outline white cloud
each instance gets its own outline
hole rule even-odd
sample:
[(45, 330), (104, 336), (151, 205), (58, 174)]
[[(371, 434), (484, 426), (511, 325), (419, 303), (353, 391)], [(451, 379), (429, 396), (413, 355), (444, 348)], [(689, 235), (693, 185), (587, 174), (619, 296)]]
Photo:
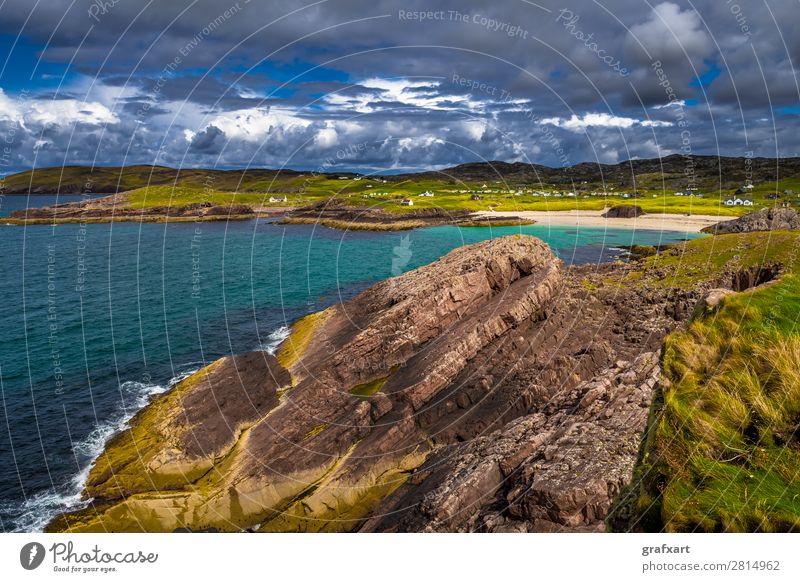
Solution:
[(653, 106), (650, 108), (656, 110), (663, 109), (674, 107), (686, 107), (686, 100), (674, 100), (667, 103)]
[(337, 131), (332, 122), (327, 122), (325, 127), (319, 130), (314, 137), (314, 144), (321, 148), (328, 148), (337, 145), (339, 141), (339, 137)]
[(468, 95), (443, 95), (439, 93), (440, 80), (422, 80), (370, 78), (360, 82), (358, 87), (369, 89), (350, 94), (346, 92), (332, 93), (323, 98), (327, 105), (337, 108), (341, 107), (351, 109), (361, 113), (369, 113), (381, 109), (383, 105), (391, 106), (398, 103), (407, 106), (433, 110), (441, 110), (466, 109), (473, 110), (481, 108), (480, 102), (474, 100)]
[(467, 135), (476, 141), (480, 140), (484, 135), (486, 131), (487, 127), (486, 122), (481, 120), (471, 120), (462, 123), (466, 131)]
[[(212, 125), (223, 131), (228, 139), (239, 139), (251, 142), (260, 142), (272, 133), (289, 133), (305, 130), (312, 122), (300, 117), (291, 111), (274, 108), (252, 108), (232, 111), (214, 116), (204, 127), (197, 129), (200, 131)], [(195, 133), (188, 134), (184, 131), (184, 136), (189, 142)]]
[(10, 121), (15, 122), (22, 121), (22, 116), (21, 111), (17, 103), (12, 99), (8, 97), (2, 89), (0, 89), (0, 120), (5, 121)]
[(24, 115), (26, 122), (32, 122), (44, 125), (53, 125), (66, 126), (81, 123), (95, 125), (115, 124), (119, 122), (119, 118), (106, 106), (96, 102), (84, 102), (73, 99), (61, 99), (57, 100), (40, 100), (29, 103)]
[(29, 124), (52, 126), (67, 126), (79, 123), (94, 125), (115, 124), (119, 122), (119, 118), (103, 104), (96, 102), (85, 102), (74, 99), (32, 99), (21, 102), (6, 95), (4, 91), (0, 88), (0, 120), (15, 122), (25, 126)]
[(674, 123), (666, 121), (656, 120), (643, 120), (638, 123), (644, 127), (669, 127), (674, 125)]
[(592, 127), (611, 128), (628, 128), (636, 126), (649, 127), (664, 127), (673, 126), (672, 122), (653, 120), (639, 120), (632, 118), (612, 115), (607, 113), (589, 113), (579, 116), (574, 114), (568, 119), (557, 117), (545, 118), (540, 121), (541, 124), (553, 125), (565, 129), (576, 132), (584, 131), (588, 128)]

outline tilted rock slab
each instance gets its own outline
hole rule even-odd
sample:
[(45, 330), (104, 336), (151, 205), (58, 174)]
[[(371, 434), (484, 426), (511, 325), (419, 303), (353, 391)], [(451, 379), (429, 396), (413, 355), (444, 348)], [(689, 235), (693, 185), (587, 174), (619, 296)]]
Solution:
[(58, 517), (48, 529), (64, 531), (171, 531), (178, 530), (339, 531), (357, 529), (437, 446), (417, 420), (481, 352), (522, 324), (540, 319), (559, 291), (563, 276), (560, 262), (540, 240), (526, 236), (511, 236), (456, 249), (433, 264), (376, 285), (354, 299), (299, 321), (275, 358), (260, 352), (225, 358), (206, 367), (155, 400), (132, 420), (129, 428), (115, 437), (91, 469), (84, 493), (90, 504), (84, 509)]

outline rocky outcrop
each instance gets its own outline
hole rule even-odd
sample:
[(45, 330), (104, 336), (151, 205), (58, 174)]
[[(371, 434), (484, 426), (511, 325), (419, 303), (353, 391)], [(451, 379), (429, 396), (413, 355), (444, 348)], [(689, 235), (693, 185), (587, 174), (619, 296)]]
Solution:
[(213, 217), (224, 218), (234, 216), (251, 216), (255, 213), (249, 205), (239, 204), (216, 206), (209, 202), (138, 208), (128, 206), (125, 193), (111, 196), (70, 203), (58, 204), (53, 206), (13, 211), (9, 216), (13, 219), (24, 221), (90, 221), (94, 219), (113, 220), (121, 220), (163, 218), (194, 218)]
[(644, 214), (646, 214), (641, 207), (637, 205), (618, 205), (610, 208), (609, 210), (602, 214), (602, 217), (607, 218), (635, 218)]
[[(561, 284), (560, 263), (539, 239), (518, 236), (499, 239), (455, 250), (437, 262), (397, 278), (381, 282), (353, 300), (301, 320), (273, 360), (261, 353), (220, 360), (184, 381), (137, 416), (129, 429), (112, 441), (89, 475), (85, 494), (95, 499), (92, 508), (59, 519), (52, 528), (79, 531), (169, 531), (179, 528), (233, 530), (353, 530), (381, 498), (399, 485), (433, 447), (429, 437), (416, 421), (477, 353), (526, 320), (540, 318)], [(231, 373), (240, 367), (248, 370), (264, 358), (254, 387), (252, 378)], [(236, 406), (219, 406), (238, 393)]]
[(658, 284), (633, 286), (607, 284), (636, 269), (635, 264), (613, 263), (565, 270), (544, 243), (532, 237), (517, 235), (458, 248), (433, 264), (379, 283), (350, 301), (299, 320), (274, 358), (262, 353), (226, 358), (206, 367), (148, 406), (110, 443), (89, 474), (85, 495), (93, 501), (86, 509), (61, 516), (49, 528), (60, 531), (172, 531), (177, 529), (237, 531), (598, 531), (617, 494), (630, 480), (658, 373), (657, 354), (665, 335), (690, 315), (705, 289), (702, 284), (680, 293)]
[(368, 206), (353, 206), (351, 202), (342, 198), (332, 197), (288, 212), (280, 221), (285, 224), (319, 224), (335, 228), (369, 230), (392, 230), (392, 225), (398, 230), (445, 224), (472, 223), (472, 213), (467, 210), (449, 210), (441, 208), (421, 208), (399, 214), (385, 211), (378, 207)]
[(710, 234), (723, 234), (778, 230), (800, 230), (800, 216), (796, 210), (791, 208), (769, 208), (756, 211), (733, 220), (724, 221), (703, 229), (703, 232)]
[(363, 531), (601, 531), (613, 500), (631, 479), (655, 386), (659, 377), (658, 355), (647, 351), (631, 362), (621, 361), (613, 363), (592, 379), (555, 393), (536, 407), (536, 411), (513, 421), (503, 428), (465, 443), (456, 443), (437, 450), (376, 512), (376, 516), (365, 524)]

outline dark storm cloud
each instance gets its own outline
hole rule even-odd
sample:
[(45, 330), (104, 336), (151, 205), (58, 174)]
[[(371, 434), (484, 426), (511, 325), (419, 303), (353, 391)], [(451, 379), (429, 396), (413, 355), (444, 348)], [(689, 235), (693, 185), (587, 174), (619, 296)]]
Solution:
[(0, 33), (40, 44), (42, 62), (71, 63), (70, 72), (56, 94), (35, 76), (27, 94), (4, 92), (0, 99), (10, 102), (0, 122), (18, 126), (13, 159), (21, 165), (91, 162), (119, 163), (121, 152), (129, 152), (127, 161), (181, 164), (264, 165), (312, 168), (354, 144), (368, 144), (355, 156), (339, 156), (353, 167), (407, 169), (485, 159), (525, 160), (560, 165), (568, 149), (570, 162), (611, 161), (685, 151), (687, 135), (691, 152), (740, 155), (749, 148), (764, 156), (800, 154), (797, 121), (800, 26), (795, 2), (607, 0), (601, 4), (586, 0), (488, 3), (476, 1), (310, 0), (303, 6), (289, 0), (203, 0), (184, 2), (53, 0), (36, 4), (7, 0), (0, 9)]
[(202, 131), (194, 135), (190, 141), (190, 149), (195, 152), (204, 153), (219, 153), (222, 149), (225, 139), (225, 133), (214, 125), (210, 125)]

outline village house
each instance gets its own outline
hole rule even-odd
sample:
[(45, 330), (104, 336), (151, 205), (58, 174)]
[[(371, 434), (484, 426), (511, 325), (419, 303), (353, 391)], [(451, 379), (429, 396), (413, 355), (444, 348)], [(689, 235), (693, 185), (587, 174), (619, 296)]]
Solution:
[(724, 201), (724, 205), (729, 206), (753, 206), (753, 200), (751, 196), (744, 196), (734, 195), (732, 196), (727, 196)]
[(403, 206), (413, 206), (413, 200), (407, 198), (400, 200), (400, 205)]

